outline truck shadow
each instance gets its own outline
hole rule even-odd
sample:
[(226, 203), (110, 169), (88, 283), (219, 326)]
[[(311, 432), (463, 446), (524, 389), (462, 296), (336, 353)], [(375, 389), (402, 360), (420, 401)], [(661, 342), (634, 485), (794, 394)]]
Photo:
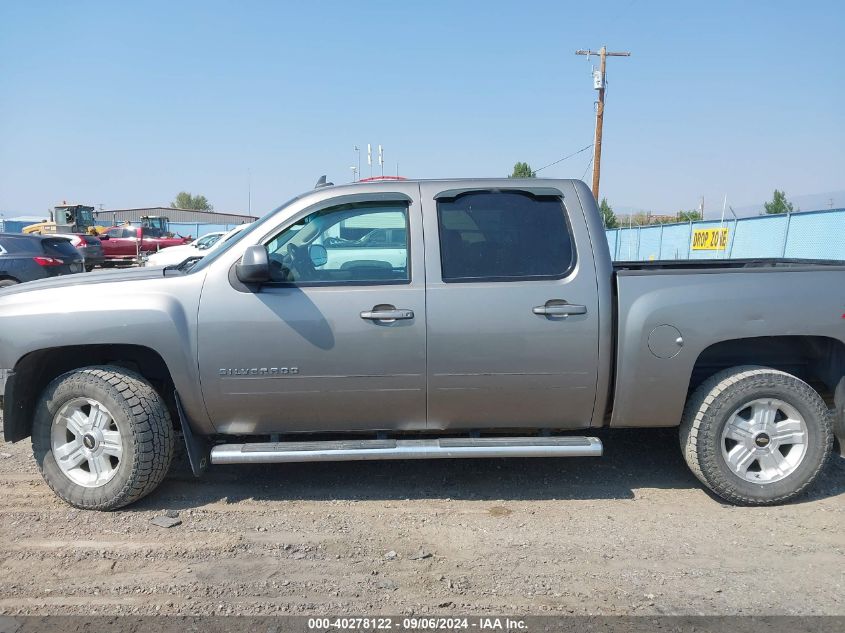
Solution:
[[(268, 501), (302, 500), (315, 501), (346, 500), (351, 501), (437, 499), (494, 501), (499, 500), (550, 500), (633, 499), (635, 489), (704, 489), (687, 467), (680, 453), (676, 429), (628, 429), (599, 434), (606, 448), (602, 458), (447, 459), (369, 462), (336, 462), (289, 464), (215, 466), (201, 479), (194, 478), (184, 456), (176, 460), (166, 480), (156, 492), (132, 506), (129, 510), (148, 510), (184, 509), (218, 501), (233, 503), (245, 500)], [(798, 503), (845, 494), (845, 459), (835, 457), (810, 494), (801, 498)], [(711, 494), (716, 504), (724, 502)]]

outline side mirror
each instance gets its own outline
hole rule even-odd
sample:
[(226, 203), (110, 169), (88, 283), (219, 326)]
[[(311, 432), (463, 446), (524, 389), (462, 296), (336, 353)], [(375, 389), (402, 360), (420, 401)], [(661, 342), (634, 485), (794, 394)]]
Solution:
[(264, 246), (260, 245), (252, 245), (247, 248), (240, 261), (236, 266), (236, 275), (239, 281), (248, 284), (259, 284), (269, 281), (270, 277), (270, 271), (268, 254)]
[(109, 235), (104, 233), (104, 234), (96, 236), (101, 240), (109, 240), (110, 238), (110, 236)]
[(316, 267), (324, 266), (328, 260), (328, 256), (326, 248), (322, 245), (318, 244), (312, 244), (309, 248), (308, 253), (313, 265)]

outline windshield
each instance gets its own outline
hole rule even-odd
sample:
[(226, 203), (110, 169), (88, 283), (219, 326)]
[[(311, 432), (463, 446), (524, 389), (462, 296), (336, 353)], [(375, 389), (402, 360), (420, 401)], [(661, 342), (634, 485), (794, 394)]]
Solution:
[(93, 226), (94, 222), (93, 213), (93, 209), (89, 208), (80, 207), (78, 210), (78, 224), (82, 226)]
[(194, 246), (199, 249), (206, 249), (212, 246), (216, 242), (220, 239), (221, 235), (216, 233), (212, 234), (206, 235), (199, 239), (195, 242)]
[(189, 272), (196, 272), (202, 270), (207, 267), (214, 261), (243, 239), (265, 223), (266, 220), (292, 204), (301, 198), (303, 194), (291, 199), (275, 209), (269, 212), (243, 230), (234, 234), (233, 236), (217, 244), (214, 249), (210, 249), (209, 254), (196, 262), (189, 270)]

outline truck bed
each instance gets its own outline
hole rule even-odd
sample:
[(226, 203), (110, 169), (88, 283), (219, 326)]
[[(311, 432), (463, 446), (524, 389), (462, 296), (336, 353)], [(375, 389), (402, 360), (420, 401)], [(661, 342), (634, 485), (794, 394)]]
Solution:
[(745, 260), (700, 260), (633, 262), (618, 262), (613, 265), (617, 313), (616, 332), (615, 389), (612, 426), (673, 426), (679, 422), (698, 357), (717, 345), (730, 345), (731, 340), (760, 341), (758, 357), (771, 357), (776, 351), (769, 337), (813, 338), (818, 348), (841, 337), (845, 323), (841, 290), (845, 278), (845, 261), (789, 259), (749, 259)]

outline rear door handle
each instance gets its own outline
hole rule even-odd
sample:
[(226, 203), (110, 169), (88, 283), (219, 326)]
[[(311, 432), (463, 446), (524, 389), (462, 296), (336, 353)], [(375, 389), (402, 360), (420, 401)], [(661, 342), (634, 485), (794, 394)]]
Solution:
[(564, 316), (586, 314), (587, 310), (586, 306), (574, 304), (551, 304), (547, 303), (546, 305), (533, 307), (532, 312), (537, 315), (548, 316)]
[(360, 313), (360, 317), (365, 320), (382, 321), (391, 321), (413, 319), (415, 314), (412, 310), (404, 309), (393, 309), (376, 309), (369, 311), (364, 311)]

